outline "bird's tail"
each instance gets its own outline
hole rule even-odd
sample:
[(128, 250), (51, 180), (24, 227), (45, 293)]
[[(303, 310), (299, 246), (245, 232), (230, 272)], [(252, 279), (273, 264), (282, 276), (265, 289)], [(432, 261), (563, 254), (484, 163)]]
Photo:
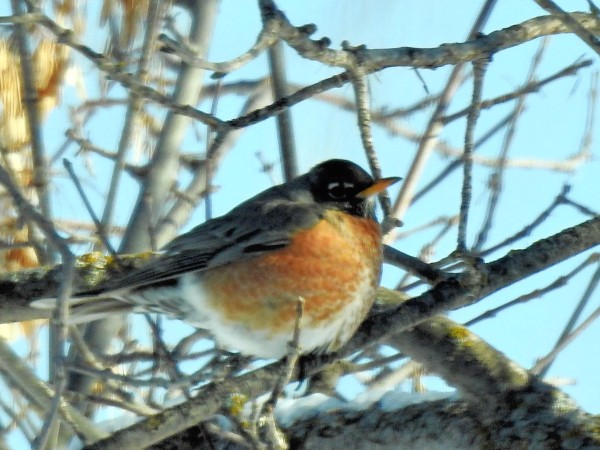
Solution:
[[(68, 323), (72, 325), (90, 322), (95, 320), (104, 319), (117, 314), (126, 314), (134, 311), (134, 305), (117, 297), (75, 296), (68, 299), (69, 310)], [(45, 298), (31, 302), (30, 305), (35, 308), (49, 310), (56, 308), (57, 302), (57, 298)]]

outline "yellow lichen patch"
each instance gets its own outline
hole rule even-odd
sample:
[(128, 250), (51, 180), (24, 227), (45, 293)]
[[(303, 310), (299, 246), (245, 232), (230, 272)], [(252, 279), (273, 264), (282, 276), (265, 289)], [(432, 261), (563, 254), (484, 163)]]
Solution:
[(82, 255), (77, 258), (76, 266), (81, 267), (87, 267), (92, 266), (102, 268), (106, 266), (108, 261), (108, 257), (100, 252), (91, 252)]
[(103, 269), (111, 269), (125, 265), (125, 266), (138, 267), (144, 264), (149, 260), (155, 257), (157, 253), (149, 251), (130, 255), (120, 255), (116, 257), (111, 255), (106, 255), (100, 252), (90, 252), (82, 255), (77, 258), (78, 267), (93, 267)]
[(411, 298), (408, 294), (398, 291), (381, 287), (377, 288), (376, 303), (382, 306), (396, 306), (403, 303)]
[(453, 339), (456, 340), (465, 340), (469, 339), (473, 337), (470, 331), (464, 327), (456, 325), (458, 326), (456, 326), (451, 327), (448, 331), (448, 336)]
[(81, 255), (77, 258), (76, 267), (83, 282), (82, 287), (88, 288), (97, 286), (107, 278), (118, 276), (126, 270), (139, 267), (146, 263), (150, 259), (157, 255), (153, 252), (147, 252), (131, 255), (119, 255), (118, 257), (109, 255), (105, 255), (99, 252), (92, 252)]
[(151, 416), (149, 417), (143, 422), (146, 429), (150, 430), (154, 430), (156, 429), (163, 424), (161, 419), (158, 415), (156, 416)]
[(250, 425), (248, 421), (242, 418), (244, 407), (249, 400), (248, 396), (238, 393), (231, 393), (225, 406), (228, 411), (230, 416), (236, 418), (241, 426), (246, 429), (248, 429)]
[(227, 408), (230, 414), (235, 417), (239, 417), (242, 413), (245, 405), (248, 400), (248, 397), (242, 394), (234, 393), (229, 396), (227, 404)]
[(230, 414), (237, 417), (242, 413), (244, 405), (248, 401), (248, 397), (242, 394), (234, 393), (229, 396), (228, 403), (228, 409)]

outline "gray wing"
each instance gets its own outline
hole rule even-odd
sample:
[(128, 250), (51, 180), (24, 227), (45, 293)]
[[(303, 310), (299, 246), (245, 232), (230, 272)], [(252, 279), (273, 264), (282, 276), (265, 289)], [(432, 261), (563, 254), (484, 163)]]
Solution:
[(300, 203), (286, 199), (267, 202), (256, 202), (255, 208), (248, 208), (254, 201), (240, 211), (240, 206), (224, 216), (207, 221), (175, 239), (165, 246), (164, 253), (148, 263), (124, 276), (110, 281), (94, 290), (78, 293), (82, 296), (87, 296), (130, 289), (142, 286), (160, 283), (174, 278), (183, 273), (205, 270), (255, 256), (265, 252), (285, 247), (290, 243), (290, 237), (295, 230), (312, 226), (322, 217), (323, 211), (315, 207), (314, 203)]

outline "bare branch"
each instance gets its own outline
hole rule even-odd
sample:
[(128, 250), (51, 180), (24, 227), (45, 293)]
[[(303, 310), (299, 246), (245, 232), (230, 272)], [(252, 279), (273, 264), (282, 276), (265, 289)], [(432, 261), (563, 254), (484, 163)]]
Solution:
[[(438, 137), (443, 127), (441, 119), (445, 114), (452, 98), (457, 89), (462, 77), (463, 63), (458, 61), (453, 69), (441, 94), (435, 110), (430, 118), (416, 154), (411, 164), (408, 175), (402, 184), (397, 198), (393, 206), (393, 215), (397, 218), (401, 220), (413, 199), (414, 191), (430, 155), (438, 140)], [(484, 5), (469, 34), (469, 38), (475, 37), (484, 26), (495, 3), (493, 0), (488, 0)], [(485, 54), (480, 54), (480, 58), (489, 58), (491, 53)]]
[(463, 159), (463, 184), (461, 194), (461, 203), (459, 215), (457, 246), (458, 252), (466, 252), (467, 248), (466, 243), (466, 236), (468, 220), (468, 216), (472, 192), (472, 155), (474, 147), (474, 131), (481, 109), (481, 100), (483, 85), (483, 80), (488, 63), (487, 60), (478, 60), (473, 63), (474, 78), (472, 99), (467, 121), (467, 125), (465, 133), (465, 139)]
[[(35, 405), (45, 411), (50, 410), (54, 392), (46, 385), (40, 381), (6, 343), (4, 339), (0, 337), (0, 370), (10, 377), (11, 382), (18, 386), (23, 394), (28, 397), (32, 405)], [(64, 399), (60, 399), (58, 407), (58, 411), (62, 420), (87, 441), (92, 442), (107, 436), (107, 433), (100, 431), (94, 426), (90, 420), (70, 405)]]
[(568, 321), (550, 354), (541, 360), (537, 362), (532, 371), (542, 377), (547, 373), (558, 353), (580, 333), (584, 329), (600, 315), (600, 308), (596, 309), (585, 322), (580, 325), (577, 330), (573, 330), (588, 302), (600, 283), (600, 263), (596, 269), (585, 291)]
[[(15, 29), (19, 46), (21, 73), (24, 90), (21, 101), (24, 103), (27, 116), (34, 174), (34, 183), (42, 215), (49, 220), (52, 215), (48, 187), (49, 182), (48, 177), (46, 158), (43, 141), (37, 91), (34, 78), (35, 74), (32, 62), (29, 40), (25, 25), (21, 23), (15, 23)], [(17, 16), (25, 14), (20, 0), (11, 0), (13, 12)], [(48, 262), (57, 262), (51, 254), (42, 255)]]
[[(284, 181), (289, 181), (299, 175), (298, 171), (297, 152), (294, 140), (293, 126), (291, 113), (289, 109), (286, 109), (276, 116), (276, 121), (279, 141), (280, 153), (284, 177)], [(289, 96), (289, 85), (286, 74), (284, 55), (284, 49), (282, 43), (278, 42), (268, 49), (269, 63), (271, 75), (271, 84), (274, 100), (278, 100)]]
[(186, 64), (203, 69), (217, 72), (219, 76), (238, 70), (249, 62), (253, 60), (266, 49), (268, 49), (278, 41), (278, 32), (279, 22), (274, 20), (268, 20), (264, 22), (263, 27), (258, 35), (256, 42), (250, 49), (243, 54), (231, 60), (222, 62), (211, 62), (198, 56), (190, 48), (179, 41), (175, 40), (164, 34), (159, 35), (159, 39), (165, 46), (164, 51), (173, 52), (183, 60)]
[(533, 0), (539, 5), (551, 14), (558, 18), (569, 30), (579, 37), (595, 51), (600, 56), (600, 40), (591, 32), (582, 26), (574, 15), (566, 12), (562, 9), (554, 2), (551, 0)]
[[(508, 153), (511, 147), (516, 131), (518, 120), (524, 111), (525, 105), (525, 97), (519, 97), (514, 107), (513, 113), (510, 119), (499, 157), (500, 164), (490, 177), (489, 186), (491, 192), (487, 207), (485, 218), (472, 249), (477, 252), (482, 248), (493, 225), (496, 211), (503, 187), (503, 181), (505, 174), (505, 162), (508, 158)], [(527, 78), (528, 82), (535, 78), (535, 74), (540, 64), (548, 43), (547, 39), (543, 39), (540, 45), (537, 52), (532, 61)]]

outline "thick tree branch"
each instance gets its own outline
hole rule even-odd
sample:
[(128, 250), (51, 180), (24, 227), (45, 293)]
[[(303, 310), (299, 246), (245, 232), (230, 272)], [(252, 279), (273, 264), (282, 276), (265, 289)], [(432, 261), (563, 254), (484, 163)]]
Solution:
[(392, 310), (373, 315), (363, 323), (347, 346), (347, 351), (350, 352), (376, 340), (383, 339), (393, 333), (403, 331), (434, 315), (442, 313), (474, 303), (492, 293), (600, 244), (600, 215), (580, 224), (562, 231), (550, 237), (538, 241), (525, 249), (511, 251), (505, 256), (483, 266), (478, 273), (467, 272), (437, 284), (434, 288), (412, 299)]
[[(469, 304), (500, 289), (575, 255), (600, 243), (600, 216), (535, 243), (526, 249), (509, 252), (506, 256), (484, 266), (484, 276), (469, 276), (465, 274), (450, 280), (440, 282), (433, 289), (418, 297), (414, 298), (391, 310), (374, 315), (364, 323), (347, 347), (347, 352), (377, 340), (387, 338), (427, 319), (438, 313)], [(268, 390), (281, 369), (279, 363), (260, 370), (204, 389), (198, 397), (174, 409), (165, 411), (164, 422), (162, 416), (153, 418), (153, 424), (164, 423), (164, 430), (154, 437), (150, 437), (146, 425), (138, 425), (141, 434), (152, 442), (164, 438), (166, 429), (177, 432), (211, 416), (220, 406), (222, 401), (230, 392), (238, 392), (253, 397)], [(25, 303), (25, 298), (15, 299), (23, 289), (24, 280), (30, 278), (35, 279), (35, 273), (28, 272), (15, 277), (23, 277), (20, 284), (14, 279), (1, 281), (0, 292), (9, 294), (0, 303), (0, 317), (5, 318), (4, 311), (11, 311), (10, 304)], [(38, 289), (44, 283), (39, 280), (45, 278), (37, 271)], [(46, 284), (51, 281), (51, 271), (46, 276)], [(51, 295), (46, 285), (46, 295)], [(173, 430), (174, 422), (179, 424)], [(525, 376), (526, 386), (529, 379)]]
[[(469, 279), (469, 275), (460, 275), (438, 283), (435, 288), (415, 298), (391, 311), (374, 315), (363, 324), (352, 341), (352, 348), (356, 348), (375, 338), (384, 338), (388, 333), (399, 332), (436, 314), (470, 304), (496, 291), (600, 244), (600, 216), (594, 218), (539, 241), (525, 249), (511, 251), (505, 256), (484, 266), (485, 271), (483, 279)], [(50, 297), (54, 296), (60, 279), (60, 266), (48, 270), (42, 269), (0, 275), (0, 323), (4, 323), (48, 317), (48, 312), (31, 308), (28, 303), (37, 298)], [(111, 258), (102, 258), (97, 255), (82, 256), (76, 270), (76, 286), (91, 286), (98, 283), (99, 279), (117, 273), (118, 269)], [(140, 264), (149, 256), (145, 254), (138, 257), (130, 257), (120, 264)]]
[[(342, 68), (351, 67), (358, 59), (365, 74), (376, 72), (390, 67), (410, 67), (433, 68), (467, 62), (491, 56), (495, 53), (543, 36), (572, 32), (560, 19), (550, 16), (537, 17), (464, 43), (446, 44), (433, 48), (402, 47), (382, 49), (371, 49), (361, 48), (357, 57), (356, 50), (351, 53), (344, 50), (332, 50), (323, 45), (324, 41), (314, 41), (308, 38), (316, 30), (314, 26), (295, 27), (290, 24), (282, 13), (278, 11), (282, 27), (279, 36), (304, 57)], [(54, 34), (59, 42), (72, 48), (87, 58), (112, 79), (120, 83), (138, 96), (157, 103), (177, 114), (191, 117), (218, 130), (241, 127), (262, 121), (281, 111), (283, 107), (311, 98), (313, 94), (301, 97), (295, 96), (293, 102), (282, 100), (263, 110), (254, 112), (252, 116), (225, 121), (187, 105), (177, 104), (157, 90), (142, 84), (132, 75), (122, 71), (120, 65), (106, 56), (77, 41), (71, 31), (62, 27), (46, 15), (36, 11), (25, 15), (0, 17), (0, 23), (14, 23), (39, 24)], [(588, 31), (598, 33), (600, 29), (600, 19), (593, 14), (581, 13), (572, 13), (571, 17), (575, 19)], [(349, 76), (342, 74), (342, 78), (335, 78), (334, 82), (328, 84), (327, 89), (333, 88), (350, 81)]]
[[(12, 385), (18, 387), (20, 391), (24, 394), (35, 408), (44, 412), (50, 410), (54, 396), (53, 390), (37, 378), (35, 374), (31, 371), (18, 355), (17, 356), (3, 338), (0, 338), (0, 371), (10, 380)], [(63, 399), (58, 398), (58, 413), (62, 421), (67, 424), (78, 434), (84, 439), (89, 440), (94, 440), (106, 437), (107, 433), (98, 429), (92, 422)]]
[[(460, 402), (463, 411), (475, 427), (462, 430), (462, 438), (473, 442), (476, 448), (487, 448), (480, 443), (489, 436), (481, 430), (493, 429), (499, 435), (492, 437), (493, 441), (503, 442), (507, 439), (514, 439), (527, 448), (534, 448), (537, 443), (547, 441), (559, 446), (576, 435), (583, 445), (600, 445), (600, 437), (591, 418), (576, 407), (567, 396), (531, 375), (468, 330), (443, 316), (426, 321), (414, 328), (395, 337), (395, 343), (402, 346), (402, 350), (439, 374), (465, 394), (466, 402)], [(282, 361), (250, 373), (203, 387), (193, 399), (115, 433), (108, 438), (86, 448), (93, 449), (117, 448), (134, 444), (141, 446), (153, 445), (170, 436), (170, 441), (177, 441), (177, 435), (187, 429), (209, 419), (232, 395), (253, 399), (270, 390), (286, 365)], [(373, 430), (413, 411), (412, 407), (404, 408), (401, 399), (396, 399), (397, 407), (390, 401), (385, 408), (379, 401), (366, 410), (351, 408), (347, 411), (337, 401), (328, 412), (319, 407), (320, 413), (292, 424), (279, 423), (287, 431), (295, 449), (300, 447), (302, 432), (311, 423), (317, 428), (323, 426), (330, 430), (324, 441), (317, 441), (326, 448), (335, 448), (352, 434), (358, 440), (355, 449), (368, 444), (375, 437), (370, 433), (362, 433), (367, 423)], [(421, 438), (410, 430), (401, 429), (396, 437), (383, 439), (382, 442), (396, 443), (400, 440)], [(328, 427), (329, 419), (344, 421), (353, 416), (354, 428)], [(447, 444), (443, 433), (436, 437), (429, 435), (433, 442), (441, 448)], [(442, 409), (453, 408), (456, 401), (444, 401), (437, 406)], [(304, 433), (309, 443), (315, 436), (310, 433)], [(523, 413), (528, 415), (528, 422), (522, 423)], [(495, 448), (512, 448), (507, 443)]]

